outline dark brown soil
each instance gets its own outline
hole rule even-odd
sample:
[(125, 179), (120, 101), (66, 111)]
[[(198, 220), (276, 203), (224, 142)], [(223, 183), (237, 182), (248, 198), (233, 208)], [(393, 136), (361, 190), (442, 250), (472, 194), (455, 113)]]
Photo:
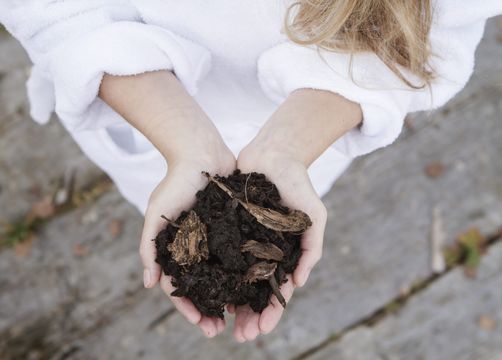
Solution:
[(192, 209), (184, 212), (174, 221), (166, 219), (166, 228), (159, 233), (155, 239), (157, 251), (156, 261), (160, 264), (165, 274), (172, 276), (172, 284), (177, 288), (171, 295), (188, 297), (204, 315), (223, 318), (225, 304), (243, 305), (248, 303), (255, 312), (261, 312), (268, 304), (274, 288), (278, 299), (286, 306), (277, 287), (286, 282), (286, 274), (292, 273), (296, 267), (301, 253), (300, 241), (302, 232), (311, 225), (309, 217), (300, 211), (288, 209), (280, 203), (280, 197), (276, 186), (267, 180), (265, 176), (257, 173), (243, 174), (238, 170), (225, 178), (206, 174), (209, 180), (208, 185), (196, 194), (196, 202)]

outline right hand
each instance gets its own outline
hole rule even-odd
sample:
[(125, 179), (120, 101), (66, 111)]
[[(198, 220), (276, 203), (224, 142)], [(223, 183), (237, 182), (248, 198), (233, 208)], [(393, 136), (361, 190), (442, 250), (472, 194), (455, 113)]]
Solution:
[(214, 337), (225, 329), (225, 321), (217, 318), (203, 316), (190, 300), (186, 298), (176, 297), (170, 295), (175, 289), (171, 283), (171, 277), (164, 274), (159, 265), (155, 261), (156, 251), (154, 239), (160, 230), (166, 226), (166, 221), (160, 217), (163, 215), (170, 219), (175, 220), (183, 210), (189, 209), (195, 203), (195, 194), (207, 184), (207, 178), (200, 173), (204, 171), (225, 176), (231, 173), (236, 168), (236, 161), (234, 156), (224, 144), (219, 145), (210, 149), (206, 148), (196, 149), (198, 142), (193, 141), (186, 144), (191, 147), (186, 153), (195, 154), (179, 158), (171, 159), (166, 177), (162, 180), (151, 194), (145, 216), (144, 226), (141, 238), (140, 253), (144, 268), (144, 286), (151, 289), (159, 281), (161, 287), (171, 300), (177, 309), (190, 323), (198, 325), (206, 337)]
[(207, 115), (195, 100), (188, 93), (171, 71), (155, 71), (133, 76), (117, 76), (105, 75), (100, 88), (100, 97), (149, 140), (164, 156), (168, 164), (168, 173), (151, 194), (145, 216), (144, 228), (141, 238), (140, 253), (144, 268), (144, 277), (145, 287), (150, 288), (160, 281), (160, 286), (171, 299), (176, 307), (191, 323), (198, 324), (206, 336), (211, 337), (216, 335), (224, 329), (225, 324), (223, 320), (202, 316), (189, 299), (169, 296), (174, 289), (170, 277), (163, 275), (159, 265), (155, 262), (156, 254), (154, 239), (160, 230), (165, 227), (165, 221), (160, 215), (175, 220), (183, 210), (190, 209), (195, 201), (195, 193), (207, 184), (207, 179), (200, 173), (204, 171), (225, 176), (229, 174), (237, 167), (235, 157), (224, 143), (217, 129)]

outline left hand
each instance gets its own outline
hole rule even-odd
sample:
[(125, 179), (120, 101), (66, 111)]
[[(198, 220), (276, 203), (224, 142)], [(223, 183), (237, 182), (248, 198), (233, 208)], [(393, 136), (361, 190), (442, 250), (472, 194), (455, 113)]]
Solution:
[[(263, 147), (257, 142), (251, 142), (240, 154), (237, 161), (237, 167), (244, 173), (253, 171), (263, 173), (277, 186), (284, 204), (291, 208), (303, 211), (309, 215), (313, 224), (303, 235), (301, 246), (303, 252), (298, 265), (293, 275), (287, 275), (288, 281), (282, 285), (280, 289), (286, 301), (290, 300), (295, 287), (299, 287), (304, 285), (313, 267), (321, 259), (323, 239), (327, 216), (327, 210), (311, 184), (306, 165), (286, 152), (282, 152)], [(235, 312), (234, 336), (238, 342), (252, 341), (260, 334), (266, 334), (272, 331), (278, 323), (285, 310), (273, 294), (269, 305), (261, 314), (253, 312), (249, 305), (239, 306), (229, 306), (229, 312)]]

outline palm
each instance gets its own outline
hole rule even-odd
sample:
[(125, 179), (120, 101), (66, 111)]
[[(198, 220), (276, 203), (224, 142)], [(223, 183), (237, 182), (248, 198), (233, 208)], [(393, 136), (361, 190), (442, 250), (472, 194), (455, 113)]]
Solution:
[[(324, 231), (326, 220), (326, 210), (311, 184), (305, 166), (297, 161), (293, 161), (285, 157), (274, 158), (270, 157), (265, 160), (261, 156), (257, 157), (239, 156), (238, 167), (244, 172), (255, 171), (264, 173), (271, 181), (275, 183), (281, 195), (283, 203), (291, 208), (302, 210), (310, 216), (313, 224), (302, 237), (302, 248), (303, 252), (297, 268), (292, 276), (288, 275), (288, 281), (281, 286), (281, 291), (286, 301), (290, 299), (296, 286), (303, 286), (312, 268), (321, 256)], [(283, 313), (284, 309), (274, 295), (270, 304), (261, 314), (254, 313), (248, 305), (228, 309), (236, 315), (234, 330), (234, 337), (241, 342), (253, 340), (258, 334), (271, 332), (278, 323)]]
[(145, 267), (145, 272), (151, 273), (145, 275), (145, 286), (152, 287), (159, 281), (161, 287), (171, 300), (175, 306), (188, 321), (199, 326), (206, 336), (212, 337), (223, 331), (225, 324), (224, 320), (203, 316), (189, 299), (171, 296), (174, 289), (171, 283), (171, 277), (162, 273), (159, 265), (155, 263), (156, 252), (154, 242), (150, 240), (155, 238), (159, 231), (165, 227), (165, 220), (161, 218), (161, 214), (170, 219), (176, 219), (181, 212), (191, 207), (195, 201), (195, 195), (208, 181), (202, 176), (201, 171), (209, 171), (213, 173), (227, 174), (233, 171), (235, 167), (235, 159), (231, 154), (225, 161), (219, 162), (216, 165), (201, 161), (185, 161), (169, 168), (168, 175), (163, 179), (152, 193), (146, 213), (140, 248), (141, 257)]

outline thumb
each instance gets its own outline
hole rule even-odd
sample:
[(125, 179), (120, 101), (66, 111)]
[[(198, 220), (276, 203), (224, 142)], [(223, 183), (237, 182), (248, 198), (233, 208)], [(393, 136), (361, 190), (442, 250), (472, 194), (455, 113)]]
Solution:
[(165, 225), (165, 223), (158, 212), (154, 212), (150, 206), (146, 211), (143, 229), (141, 237), (139, 251), (143, 267), (143, 283), (146, 288), (153, 288), (160, 279), (161, 272), (160, 265), (155, 262), (156, 254), (155, 238)]

